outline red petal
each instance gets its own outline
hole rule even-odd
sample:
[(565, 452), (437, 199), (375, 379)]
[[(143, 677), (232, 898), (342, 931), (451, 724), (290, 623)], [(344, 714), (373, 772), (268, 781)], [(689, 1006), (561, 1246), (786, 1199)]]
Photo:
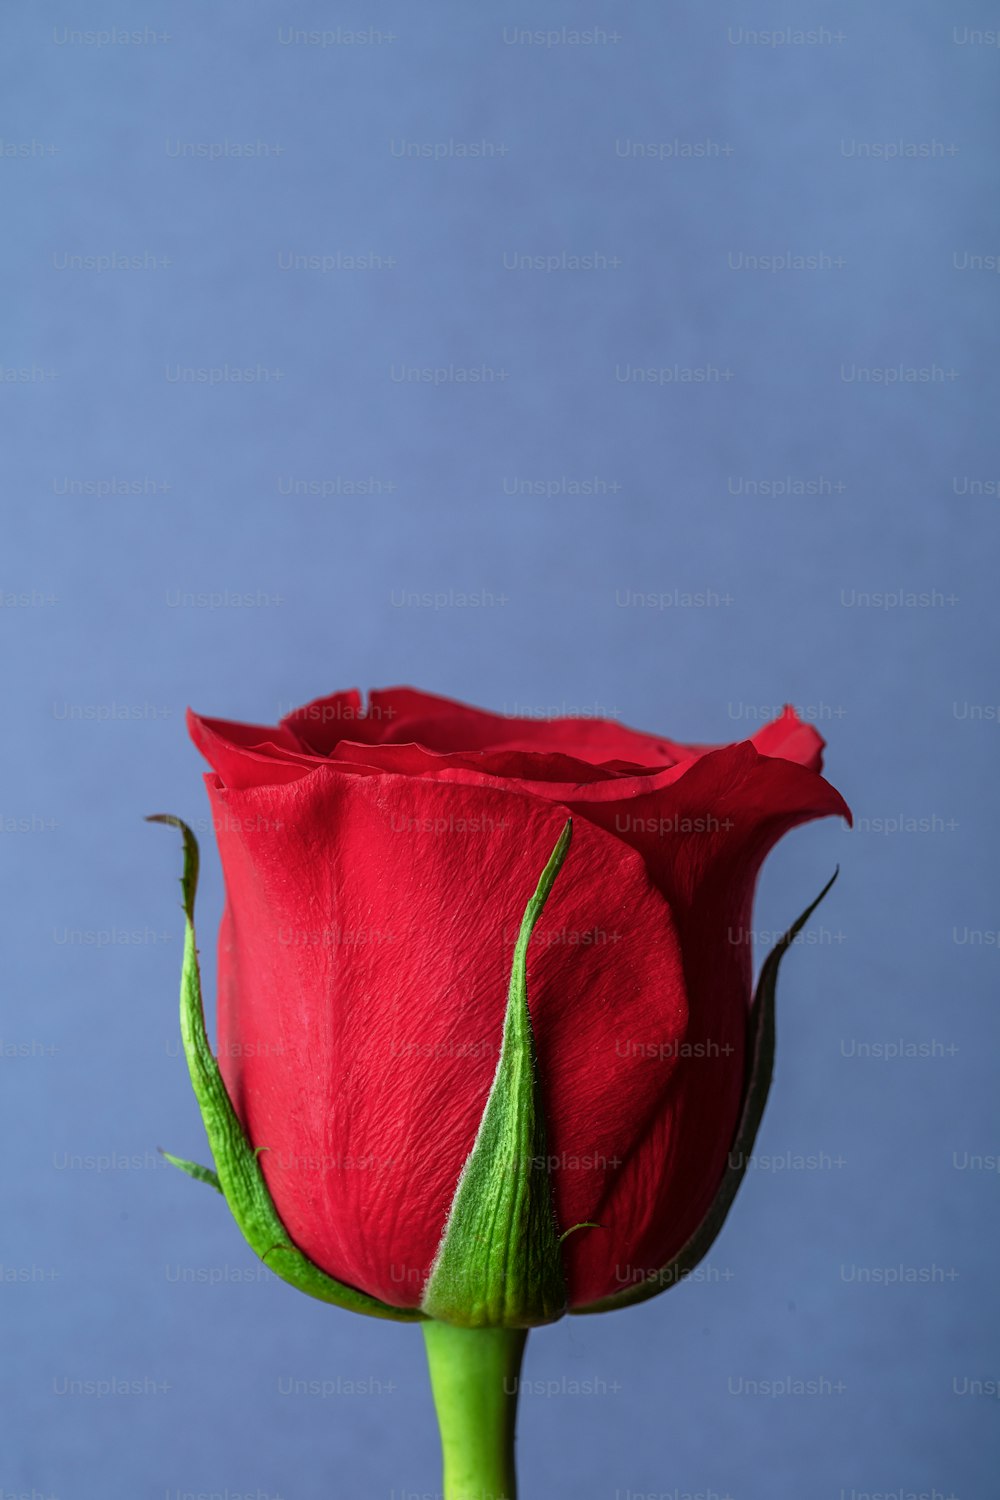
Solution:
[(752, 736), (752, 742), (761, 754), (793, 761), (818, 772), (822, 769), (822, 752), (825, 746), (825, 741), (812, 725), (802, 722), (792, 706), (786, 705), (780, 717), (765, 725)]
[(187, 709), (187, 724), (192, 740), (228, 787), (241, 788), (290, 781), (308, 773), (316, 764), (316, 757), (309, 755), (292, 731), (284, 726), (266, 727), (202, 717)]
[[(244, 793), (211, 788), (226, 881), (227, 911), (220, 947), (219, 1044), (223, 1073), (254, 1146), (268, 1146), (261, 1163), (279, 1211), (297, 1245), (332, 1274), (398, 1305), (417, 1305), (463, 1165), (474, 1139), (496, 1067), (514, 942), (526, 904), (563, 825), (566, 810), (530, 798), (397, 776), (359, 777), (328, 768), (303, 780)], [(659, 1106), (687, 1020), (681, 960), (668, 906), (649, 881), (642, 859), (626, 846), (582, 821), (529, 950), (529, 994), (544, 1092), (558, 1218), (563, 1228), (592, 1216), (631, 1141), (644, 1132)], [(618, 1039), (637, 1034), (655, 1039), (662, 1055), (637, 1067)]]
[(670, 904), (681, 940), (690, 1015), (687, 1041), (703, 1045), (703, 1052), (682, 1058), (647, 1132), (631, 1138), (625, 1165), (595, 1217), (607, 1227), (618, 1257), (612, 1266), (596, 1233), (582, 1233), (566, 1242), (576, 1305), (606, 1296), (666, 1265), (701, 1221), (714, 1196), (731, 1147), (742, 1098), (745, 1031), (752, 986), (751, 912), (756, 877), (767, 852), (788, 829), (818, 816), (850, 813), (839, 794), (815, 773), (794, 762), (763, 757), (746, 742), (705, 756), (662, 792), (615, 805), (586, 803), (584, 810), (640, 849)]

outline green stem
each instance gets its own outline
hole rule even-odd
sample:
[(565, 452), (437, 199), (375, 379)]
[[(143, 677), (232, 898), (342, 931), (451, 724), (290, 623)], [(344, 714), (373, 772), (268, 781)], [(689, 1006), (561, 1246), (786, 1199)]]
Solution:
[(442, 1446), (444, 1500), (516, 1500), (515, 1427), (521, 1365), (527, 1336), (527, 1329), (467, 1329), (430, 1319), (422, 1324)]

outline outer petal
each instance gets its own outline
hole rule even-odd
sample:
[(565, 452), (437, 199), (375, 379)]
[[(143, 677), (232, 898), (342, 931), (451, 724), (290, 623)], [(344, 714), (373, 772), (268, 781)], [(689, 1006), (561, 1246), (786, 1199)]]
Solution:
[(187, 715), (188, 730), (194, 743), (228, 786), (241, 788), (271, 783), (284, 783), (298, 778), (313, 769), (317, 761), (288, 728), (255, 726), (199, 716), (189, 709)]
[(574, 1304), (596, 1300), (663, 1267), (703, 1219), (721, 1178), (740, 1110), (747, 1017), (752, 991), (751, 910), (757, 873), (767, 852), (788, 829), (815, 817), (836, 813), (851, 818), (843, 799), (817, 774), (791, 762), (760, 756), (748, 742), (706, 755), (670, 786), (622, 805), (585, 803), (585, 811), (642, 850), (648, 866), (670, 903), (681, 939), (690, 1014), (687, 1041), (700, 1044), (682, 1056), (647, 1131), (631, 1137), (627, 1159), (597, 1214), (623, 1250), (607, 1284), (608, 1264), (597, 1256), (594, 1241), (566, 1242)]
[[(790, 787), (792, 803), (818, 807), (807, 817), (833, 813), (851, 817), (844, 799), (815, 771), (824, 741), (808, 726), (800, 725), (793, 745), (797, 759), (762, 754), (751, 740), (717, 748), (705, 747), (696, 757), (662, 769), (638, 768), (621, 774), (562, 782), (533, 779), (535, 756), (525, 756), (523, 776), (514, 781), (506, 777), (490, 777), (490, 785), (514, 787), (532, 795), (559, 800), (580, 807), (592, 821), (611, 828), (636, 846), (654, 850), (677, 833), (731, 831), (733, 815), (739, 811), (741, 827), (758, 823), (772, 813), (780, 815)], [(438, 772), (438, 779), (470, 785), (486, 784), (485, 774), (447, 760)], [(719, 813), (710, 799), (717, 795), (726, 799), (726, 807)], [(686, 821), (700, 819), (699, 826), (691, 829)], [(676, 820), (672, 827), (665, 819), (668, 812)], [(761, 767), (773, 768), (758, 775)]]
[[(397, 1305), (417, 1306), (463, 1164), (472, 1145), (495, 1071), (514, 944), (526, 902), (562, 828), (566, 809), (517, 795), (398, 776), (355, 776), (325, 766), (303, 780), (246, 791), (225, 790), (209, 777), (228, 893), (219, 965), (219, 1052), (226, 1083), (253, 1145), (267, 1147), (262, 1167), (279, 1212), (297, 1246), (332, 1275)], [(528, 990), (543, 1086), (557, 1213), (563, 1228), (592, 1217), (621, 1165), (624, 1145), (649, 1129), (674, 1068), (687, 1017), (681, 959), (668, 905), (650, 882), (642, 858), (620, 841), (584, 822), (528, 951)], [(616, 1045), (623, 1034), (650, 1037), (659, 1053), (639, 1066)], [(604, 1230), (585, 1230), (567, 1240), (602, 1239), (602, 1263), (613, 1266), (616, 1248)]]
[(822, 769), (822, 753), (825, 742), (813, 726), (800, 720), (792, 705), (786, 705), (781, 716), (765, 725), (751, 737), (751, 742), (761, 754), (793, 761), (817, 772)]

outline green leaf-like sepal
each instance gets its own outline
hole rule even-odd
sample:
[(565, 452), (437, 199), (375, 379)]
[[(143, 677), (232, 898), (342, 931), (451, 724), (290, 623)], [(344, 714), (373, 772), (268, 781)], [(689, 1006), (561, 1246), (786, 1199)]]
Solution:
[(466, 1328), (525, 1328), (557, 1320), (566, 1311), (567, 1295), (547, 1164), (546, 1134), (526, 984), (526, 957), (528, 942), (568, 850), (573, 826), (571, 818), (566, 824), (525, 911), (515, 947), (499, 1062), (473, 1147), (460, 1175), (443, 1236), (429, 1276), (421, 1306), (429, 1316)]
[(376, 1317), (406, 1321), (421, 1321), (424, 1315), (418, 1310), (396, 1308), (329, 1276), (306, 1257), (292, 1241), (275, 1208), (258, 1161), (258, 1151), (251, 1146), (230, 1099), (206, 1034), (194, 924), (194, 906), (198, 874), (198, 845), (190, 828), (175, 816), (162, 814), (147, 819), (179, 828), (184, 841), (183, 903), (186, 921), (180, 1009), (182, 1038), (194, 1091), (200, 1107), (217, 1174), (179, 1158), (167, 1158), (190, 1175), (218, 1186), (248, 1244), (276, 1275), (319, 1300)]
[(642, 1302), (679, 1283), (697, 1266), (718, 1236), (746, 1171), (770, 1089), (775, 1051), (775, 991), (780, 961), (791, 943), (834, 884), (840, 870), (836, 870), (827, 884), (771, 951), (763, 964), (751, 1011), (747, 1079), (742, 1112), (735, 1137), (718, 1191), (705, 1218), (676, 1256), (664, 1269), (600, 1301), (571, 1309), (576, 1315), (610, 1311)]
[(217, 1173), (211, 1169), (183, 1158), (178, 1157), (166, 1151), (161, 1149), (161, 1153), (167, 1161), (194, 1179), (206, 1183), (222, 1194), (222, 1188)]

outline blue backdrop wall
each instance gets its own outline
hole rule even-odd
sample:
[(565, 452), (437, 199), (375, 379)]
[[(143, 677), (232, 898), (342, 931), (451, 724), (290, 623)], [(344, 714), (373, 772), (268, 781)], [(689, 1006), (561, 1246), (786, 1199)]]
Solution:
[[(532, 1338), (520, 1432), (526, 1496), (851, 1500), (881, 1492), (986, 1500), (995, 1492), (997, 1149), (996, 646), (993, 559), (999, 489), (996, 436), (996, 12), (983, 4), (676, 3), (279, 5), (273, 1), (49, 4), (6, 13), (2, 146), (6, 515), (2, 566), (4, 958), (0, 1284), (3, 1439), (0, 1490), (65, 1500), (436, 1495), (437, 1444), (418, 1333), (320, 1308), (260, 1271), (219, 1202), (162, 1165), (157, 1145), (202, 1158), (205, 1144), (177, 1046), (178, 846), (141, 817), (164, 807), (208, 827), (200, 760), (185, 737), (183, 708), (261, 722), (333, 688), (410, 682), (509, 713), (600, 712), (684, 740), (740, 739), (790, 700), (828, 736), (827, 770), (858, 814), (853, 834), (828, 821), (794, 833), (769, 860), (758, 896), (759, 954), (841, 863), (841, 881), (784, 970), (777, 1079), (753, 1170), (703, 1276), (640, 1309), (565, 1323)], [(199, 914), (209, 986), (222, 891), (209, 841)], [(818, 1382), (817, 1394), (750, 1395), (759, 1381)], [(369, 1382), (369, 1395), (290, 1395), (337, 1380)]]

